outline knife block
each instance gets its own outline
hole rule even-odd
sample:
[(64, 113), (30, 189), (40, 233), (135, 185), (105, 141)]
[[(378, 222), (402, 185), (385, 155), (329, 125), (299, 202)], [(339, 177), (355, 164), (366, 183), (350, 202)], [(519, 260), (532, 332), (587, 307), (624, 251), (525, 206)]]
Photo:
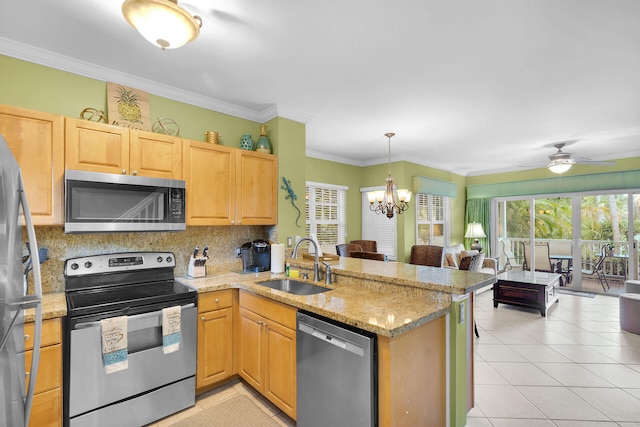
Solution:
[(206, 276), (206, 266), (205, 264), (209, 257), (195, 256), (197, 257), (191, 256), (189, 261), (187, 275), (192, 278), (202, 277)]

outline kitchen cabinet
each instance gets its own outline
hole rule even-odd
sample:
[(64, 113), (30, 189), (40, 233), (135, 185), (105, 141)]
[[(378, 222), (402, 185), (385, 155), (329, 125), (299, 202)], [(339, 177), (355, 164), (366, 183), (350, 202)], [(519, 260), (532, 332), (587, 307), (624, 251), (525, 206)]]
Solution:
[(196, 389), (200, 391), (229, 378), (238, 372), (234, 362), (234, 310), (237, 306), (238, 293), (233, 288), (214, 292), (199, 294), (198, 299), (198, 323)]
[(18, 162), (22, 170), (25, 186), (34, 225), (58, 225), (63, 224), (63, 187), (64, 165), (64, 117), (57, 115), (8, 106), (0, 105), (0, 131)]
[(195, 141), (184, 140), (183, 147), (184, 173), (183, 178), (187, 183), (187, 225), (272, 225), (277, 223), (277, 156)]
[(296, 309), (241, 290), (239, 297), (240, 308), (239, 315), (240, 320), (238, 360), (239, 374), (244, 380), (277, 406), (292, 419), (296, 418)]
[[(29, 426), (38, 427), (47, 427), (62, 426), (62, 373), (61, 318), (43, 320), (42, 331), (40, 361), (35, 387)], [(24, 328), (25, 338), (25, 362), (27, 371), (26, 380), (28, 385), (33, 349), (33, 338), (34, 323), (26, 323)]]
[(78, 119), (67, 118), (65, 129), (66, 168), (69, 169), (121, 174), (135, 175), (173, 179), (181, 179), (182, 173), (182, 139), (167, 135), (131, 129)]

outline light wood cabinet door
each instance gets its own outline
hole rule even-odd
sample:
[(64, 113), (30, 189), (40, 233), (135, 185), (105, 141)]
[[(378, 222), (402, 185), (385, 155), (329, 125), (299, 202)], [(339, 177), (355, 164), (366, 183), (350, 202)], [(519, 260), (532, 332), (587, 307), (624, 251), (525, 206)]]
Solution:
[(236, 171), (235, 150), (229, 147), (195, 141), (183, 140), (183, 178), (186, 182), (186, 206), (187, 225), (230, 225), (235, 224), (235, 177)]
[[(61, 334), (61, 321), (59, 318), (42, 321), (42, 332), (40, 362), (34, 393), (29, 426), (34, 427), (55, 427), (62, 426), (62, 357)], [(33, 349), (33, 323), (26, 323), (24, 327), (25, 331), (25, 362), (27, 374), (26, 380), (28, 385)]]
[(199, 314), (198, 335), (197, 364), (196, 388), (200, 389), (233, 376), (233, 308), (226, 308)]
[(65, 157), (66, 169), (92, 171), (97, 172), (121, 174), (129, 174), (129, 129), (115, 126), (78, 119), (67, 118), (65, 128)]
[(278, 164), (276, 156), (245, 150), (237, 150), (236, 181), (236, 223), (244, 225), (271, 225), (277, 223), (277, 192)]
[(264, 392), (265, 396), (279, 407), (289, 416), (294, 419), (296, 418), (296, 344), (295, 331), (281, 325), (272, 321), (267, 321), (264, 328), (266, 333), (265, 348), (265, 365)]
[(35, 225), (58, 225), (63, 224), (63, 189), (64, 163), (64, 117), (52, 114), (29, 110), (10, 106), (0, 105), (0, 133), (4, 138), (22, 169), (26, 193), (33, 220)]
[(248, 310), (240, 308), (240, 316), (239, 348), (238, 361), (239, 375), (253, 387), (260, 392), (264, 394), (264, 348), (263, 341), (264, 337), (263, 326), (264, 318)]
[(137, 130), (130, 130), (130, 146), (129, 161), (131, 170), (129, 174), (144, 176), (171, 179), (182, 179), (182, 139), (167, 135)]
[(291, 418), (296, 419), (296, 344), (295, 317), (296, 309), (244, 291), (240, 291), (240, 332), (238, 361), (240, 376), (277, 406)]

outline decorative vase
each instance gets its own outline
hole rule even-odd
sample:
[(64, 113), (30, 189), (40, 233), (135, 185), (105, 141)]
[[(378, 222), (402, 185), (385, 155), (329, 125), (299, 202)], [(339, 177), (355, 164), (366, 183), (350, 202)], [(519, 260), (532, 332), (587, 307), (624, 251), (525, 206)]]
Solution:
[(240, 147), (241, 149), (248, 150), (253, 150), (254, 148), (254, 143), (250, 134), (243, 134), (241, 138)]
[(259, 152), (271, 154), (272, 150), (271, 145), (267, 137), (267, 129), (266, 131), (267, 126), (265, 125), (261, 125), (261, 129), (259, 138), (256, 144), (256, 151)]

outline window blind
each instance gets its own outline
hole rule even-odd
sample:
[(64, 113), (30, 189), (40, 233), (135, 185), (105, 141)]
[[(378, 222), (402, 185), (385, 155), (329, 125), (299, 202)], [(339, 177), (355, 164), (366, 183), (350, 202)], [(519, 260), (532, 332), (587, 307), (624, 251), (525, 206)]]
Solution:
[(336, 254), (336, 244), (345, 243), (346, 229), (346, 191), (349, 187), (311, 182), (307, 182), (305, 202), (306, 212), (306, 235), (315, 234), (323, 252)]

